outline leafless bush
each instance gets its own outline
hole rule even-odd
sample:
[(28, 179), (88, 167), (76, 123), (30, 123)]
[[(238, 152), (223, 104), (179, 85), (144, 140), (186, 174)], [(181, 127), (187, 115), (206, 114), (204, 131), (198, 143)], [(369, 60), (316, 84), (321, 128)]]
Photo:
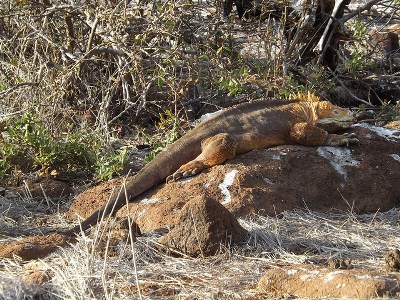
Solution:
[(193, 9), (195, 5), (182, 4), (178, 1), (170, 1), (160, 4), (155, 2), (142, 5), (121, 1), (116, 5), (99, 4), (80, 1), (72, 5), (58, 1), (51, 4), (45, 1), (41, 3), (32, 1), (4, 1), (1, 10), (2, 18), (0, 67), (2, 88), (0, 96), (5, 111), (25, 110), (34, 107), (39, 111), (54, 113), (70, 109), (77, 110), (90, 110), (97, 118), (98, 125), (103, 126), (109, 125), (122, 116), (137, 117), (152, 106), (177, 108), (194, 79), (202, 70), (198, 69), (199, 59), (192, 59), (202, 53), (207, 55), (207, 47), (201, 52), (189, 49), (199, 47), (198, 39), (209, 38), (211, 21), (206, 23), (192, 22), (201, 11), (199, 8)]
[[(314, 67), (334, 55), (336, 62), (326, 61), (327, 66), (341, 64), (349, 58), (335, 45), (342, 42), (333, 33), (333, 29), (324, 32), (328, 22), (332, 20), (328, 9), (320, 12), (318, 1), (304, 1), (302, 10), (292, 9), (293, 4), (284, 2), (264, 7), (259, 22), (249, 22), (239, 27), (234, 23), (224, 23), (215, 11), (221, 1), (61, 1), (6, 0), (0, 3), (0, 106), (5, 115), (21, 111), (34, 110), (43, 114), (57, 125), (60, 113), (69, 117), (81, 114), (106, 132), (109, 126), (120, 120), (127, 122), (148, 121), (169, 109), (175, 116), (186, 116), (196, 109), (199, 101), (211, 102), (218, 90), (226, 88), (232, 94), (248, 91), (247, 86), (255, 86), (254, 91), (261, 87), (264, 94), (276, 88), (282, 88), (279, 78), (291, 71), (300, 74), (300, 83), (311, 89), (313, 84), (302, 70), (311, 59)], [(399, 19), (399, 11), (394, 0), (372, 0), (335, 16), (339, 20), (333, 23), (332, 28), (340, 28), (359, 15), (368, 14), (370, 23), (389, 24)], [(252, 38), (256, 40), (251, 53), (242, 54), (243, 42)], [(377, 13), (370, 9), (379, 4), (381, 10)], [(261, 51), (265, 52), (263, 56), (253, 54)], [(334, 1), (324, 1), (331, 6)], [(332, 53), (326, 54), (333, 46)]]

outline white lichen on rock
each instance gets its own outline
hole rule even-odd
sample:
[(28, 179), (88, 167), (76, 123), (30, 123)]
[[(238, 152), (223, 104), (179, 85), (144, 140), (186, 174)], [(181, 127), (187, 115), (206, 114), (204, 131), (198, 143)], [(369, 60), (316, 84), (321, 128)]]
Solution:
[(372, 131), (378, 135), (390, 141), (395, 141), (400, 139), (400, 131), (398, 130), (381, 127), (380, 127), (365, 123), (361, 123), (353, 125), (355, 127), (360, 127), (368, 129)]
[(327, 146), (317, 147), (317, 153), (321, 156), (328, 160), (332, 167), (342, 176), (347, 180), (348, 179), (347, 174), (345, 167), (357, 166), (360, 163), (352, 157), (351, 151), (347, 148), (342, 148)]

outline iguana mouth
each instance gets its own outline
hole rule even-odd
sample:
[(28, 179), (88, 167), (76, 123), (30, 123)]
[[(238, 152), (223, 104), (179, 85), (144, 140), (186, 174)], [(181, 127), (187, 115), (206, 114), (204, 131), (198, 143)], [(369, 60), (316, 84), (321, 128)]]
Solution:
[(328, 131), (328, 132), (332, 131), (336, 131), (336, 130), (349, 128), (355, 121), (353, 114), (350, 114), (349, 116), (341, 118), (342, 119), (329, 118), (319, 119), (316, 121), (316, 125)]
[(317, 120), (318, 125), (319, 124), (330, 123), (351, 123), (355, 122), (355, 118), (353, 113), (351, 112), (348, 113), (348, 114), (339, 118), (322, 118)]

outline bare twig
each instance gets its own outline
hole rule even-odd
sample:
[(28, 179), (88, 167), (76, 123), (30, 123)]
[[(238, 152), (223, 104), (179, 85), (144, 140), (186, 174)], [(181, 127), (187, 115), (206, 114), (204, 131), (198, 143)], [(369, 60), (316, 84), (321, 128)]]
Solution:
[(126, 54), (121, 50), (119, 50), (112, 47), (95, 47), (97, 48), (93, 48), (85, 54), (82, 58), (82, 60), (86, 60), (91, 58), (92, 56), (102, 54), (110, 54), (118, 57), (119, 56), (123, 56)]
[(68, 50), (72, 53), (74, 52), (75, 44), (75, 38), (73, 20), (73, 15), (69, 14), (68, 13), (65, 17), (66, 26), (67, 30), (68, 44)]
[(5, 91), (0, 94), (0, 99), (1, 99), (10, 94), (18, 89), (22, 87), (30, 86), (31, 87), (36, 87), (38, 86), (38, 82), (23, 82), (25, 83), (20, 83), (13, 86), (9, 88)]
[(287, 57), (291, 57), (293, 52), (299, 41), (304, 35), (305, 32), (311, 27), (315, 17), (314, 18), (315, 11), (312, 10), (315, 6), (315, 1), (313, 1), (305, 10), (304, 15), (296, 32), (292, 41), (290, 41), (290, 45), (289, 46), (285, 52), (285, 56)]
[(93, 40), (96, 30), (96, 29), (98, 22), (98, 18), (97, 15), (94, 21), (91, 26), (91, 29), (87, 44), (86, 49), (86, 53), (89, 52), (92, 46)]
[(75, 55), (68, 51), (66, 48), (55, 42), (50, 38), (42, 32), (35, 27), (35, 26), (31, 24), (27, 24), (36, 32), (34, 33), (38, 35), (41, 37), (52, 45), (59, 49), (63, 56), (65, 56), (75, 61), (78, 59)]
[(385, 0), (372, 0), (360, 7), (354, 11), (342, 17), (339, 21), (343, 23), (351, 19), (359, 14), (364, 11), (369, 10), (375, 5)]

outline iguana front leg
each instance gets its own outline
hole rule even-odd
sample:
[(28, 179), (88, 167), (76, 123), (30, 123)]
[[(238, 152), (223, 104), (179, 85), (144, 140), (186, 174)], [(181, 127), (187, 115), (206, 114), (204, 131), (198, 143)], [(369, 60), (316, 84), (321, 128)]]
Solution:
[(329, 134), (327, 131), (312, 124), (304, 122), (297, 123), (291, 128), (290, 135), (291, 139), (295, 142), (302, 145), (311, 146), (320, 146), (324, 145), (331, 146), (338, 146), (345, 145), (347, 146), (352, 143), (359, 143), (359, 140), (357, 139), (355, 134), (345, 134), (341, 135), (335, 134)]
[(202, 153), (193, 160), (183, 165), (173, 174), (167, 177), (166, 181), (168, 182), (178, 180), (178, 179), (195, 175), (199, 173), (203, 170), (215, 165), (221, 164), (227, 160), (235, 157), (238, 142), (235, 137), (226, 133), (221, 133), (214, 136), (204, 139), (201, 143), (201, 147)]

